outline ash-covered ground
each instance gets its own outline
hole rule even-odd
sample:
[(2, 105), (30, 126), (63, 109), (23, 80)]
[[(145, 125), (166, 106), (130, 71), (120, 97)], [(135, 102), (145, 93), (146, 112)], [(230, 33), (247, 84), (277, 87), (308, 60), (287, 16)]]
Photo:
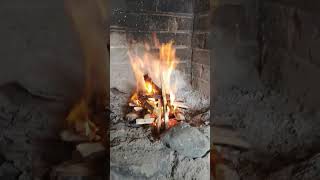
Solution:
[(264, 87), (260, 90), (251, 90), (234, 88), (231, 92), (218, 96), (213, 103), (213, 111), (211, 114), (211, 122), (212, 126), (228, 127), (238, 132), (252, 147), (244, 151), (245, 150), (238, 150), (227, 147), (218, 147), (221, 149), (223, 158), (227, 160), (229, 167), (227, 171), (230, 174), (228, 179), (265, 180), (287, 180), (291, 179), (308, 180), (320, 178), (320, 167), (319, 154), (320, 141), (319, 137), (320, 133), (320, 128), (319, 113), (309, 110), (299, 103), (293, 102), (286, 96), (279, 92)]
[[(110, 145), (110, 155), (111, 179), (115, 180), (120, 179), (172, 179), (210, 179), (210, 164), (209, 160), (210, 156), (210, 143), (209, 139), (210, 133), (209, 122), (209, 118), (203, 119), (202, 125), (198, 127), (191, 126), (187, 123), (181, 123), (168, 131), (162, 134), (160, 140), (156, 140), (152, 137), (150, 127), (132, 127), (125, 118), (124, 120), (130, 94), (124, 93), (116, 89), (111, 89), (111, 108), (112, 112), (111, 116)], [(193, 91), (184, 91), (180, 97), (191, 107), (186, 114), (187, 119), (192, 120), (192, 117), (208, 109), (209, 105), (208, 100), (200, 95), (200, 93)]]
[[(230, 93), (217, 96), (213, 103), (213, 111), (209, 112), (206, 98), (201, 99), (195, 91), (186, 91), (185, 101), (194, 101), (193, 111), (186, 118), (192, 122), (196, 120), (200, 113), (202, 122), (196, 123), (197, 127), (184, 123), (165, 133), (161, 139), (157, 141), (152, 138), (150, 129), (145, 127), (131, 127), (124, 118), (126, 111), (126, 107), (130, 94), (123, 93), (115, 89), (111, 89), (111, 127), (110, 135), (111, 175), (113, 179), (210, 179), (209, 153), (210, 125), (216, 127), (222, 127), (239, 133), (241, 137), (252, 146), (248, 149), (239, 149), (231, 146), (215, 145), (216, 149), (220, 152), (224, 160), (219, 169), (223, 174), (225, 180), (243, 179), (250, 180), (309, 180), (320, 179), (320, 160), (319, 156), (320, 148), (320, 129), (319, 112), (310, 111), (301, 104), (291, 102), (289, 98), (279, 92), (265, 89), (255, 90), (238, 89), (234, 88)], [(12, 85), (7, 85), (0, 88), (0, 96), (1, 100), (0, 109), (1, 140), (0, 153), (0, 179), (16, 179), (23, 180), (32, 179), (31, 164), (35, 161), (32, 157), (32, 140), (37, 137), (49, 137), (60, 131), (56, 120), (62, 118), (57, 116), (68, 109), (63, 102), (46, 99), (40, 96), (36, 96), (22, 88)]]

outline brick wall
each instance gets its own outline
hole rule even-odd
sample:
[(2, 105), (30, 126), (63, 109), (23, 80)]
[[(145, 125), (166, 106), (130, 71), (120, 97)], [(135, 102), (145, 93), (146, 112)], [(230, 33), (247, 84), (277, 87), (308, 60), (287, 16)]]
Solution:
[(217, 93), (225, 93), (233, 87), (255, 88), (259, 82), (256, 66), (258, 55), (257, 30), (258, 0), (212, 0), (211, 7), (212, 8), (210, 22), (211, 33), (210, 38), (211, 56), (211, 79), (212, 85), (211, 98)]
[(209, 22), (210, 0), (194, 0), (194, 23), (192, 41), (192, 60), (191, 64), (192, 74), (191, 72), (192, 78), (192, 84), (195, 89), (199, 90), (205, 94), (205, 95), (210, 96), (210, 63), (209, 42), (208, 44), (209, 36)]
[(110, 54), (111, 58), (111, 87), (116, 87), (124, 91), (131, 90), (134, 85), (134, 79), (127, 54), (127, 41), (133, 39), (139, 42), (146, 40), (150, 42), (152, 37), (151, 33), (155, 32), (162, 43), (172, 39), (175, 41), (175, 45), (177, 49), (177, 55), (180, 60), (177, 67), (187, 78), (191, 79), (191, 63), (192, 49), (191, 44), (193, 25), (193, 11), (192, 0), (116, 0), (112, 0), (111, 4), (112, 10), (112, 16), (110, 38), (110, 46), (111, 50)]
[(311, 109), (320, 107), (320, 84), (315, 81), (320, 75), (320, 12), (320, 2), (316, 0), (309, 0), (305, 1), (293, 0), (290, 1), (286, 0), (271, 0), (265, 1), (261, 4), (261, 27), (261, 56), (260, 60), (261, 72), (262, 77), (266, 84), (285, 91), (296, 101), (301, 104), (301, 111), (305, 105)]

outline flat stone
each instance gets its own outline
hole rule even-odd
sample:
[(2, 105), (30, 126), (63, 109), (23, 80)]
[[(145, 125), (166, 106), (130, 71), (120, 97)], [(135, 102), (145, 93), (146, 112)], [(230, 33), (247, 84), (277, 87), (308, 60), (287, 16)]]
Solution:
[(100, 143), (83, 143), (78, 145), (77, 145), (76, 149), (80, 152), (83, 157), (88, 157), (94, 154), (98, 153), (105, 152), (105, 147)]
[(0, 179), (13, 180), (14, 180), (18, 177), (20, 173), (18, 169), (13, 165), (13, 164), (6, 162), (2, 164), (0, 168)]
[(285, 180), (308, 180), (319, 179), (320, 175), (320, 154), (318, 154), (303, 162), (295, 164), (295, 163), (292, 164), (278, 171), (271, 174), (267, 179), (268, 180), (274, 179)]
[(234, 170), (225, 165), (220, 165), (218, 166), (217, 167), (217, 179), (232, 180), (240, 180), (240, 177), (238, 173)]
[[(165, 176), (169, 176), (171, 171), (173, 158), (173, 152), (166, 149), (161, 149), (152, 151), (138, 152), (134, 152), (135, 154), (122, 153), (123, 157), (111, 157), (111, 161), (110, 163), (112, 175), (113, 179), (133, 179), (137, 180), (144, 179), (166, 179)], [(120, 154), (111, 151), (113, 155)]]
[(192, 158), (187, 158), (183, 156), (178, 156), (176, 162), (175, 168), (173, 171), (173, 179), (194, 179), (209, 180), (210, 178), (210, 153), (208, 153), (205, 157), (201, 158), (194, 159)]
[(196, 128), (189, 125), (185, 123), (181, 123), (171, 129), (163, 136), (162, 141), (165, 145), (169, 146), (172, 149), (176, 151), (180, 154), (189, 157), (194, 158), (198, 158), (203, 156), (209, 151), (210, 147), (210, 143), (208, 138)]

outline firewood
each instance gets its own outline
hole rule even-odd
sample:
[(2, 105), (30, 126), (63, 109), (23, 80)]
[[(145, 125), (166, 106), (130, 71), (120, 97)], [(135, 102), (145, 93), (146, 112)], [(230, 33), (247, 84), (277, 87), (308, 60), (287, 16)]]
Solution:
[(160, 80), (161, 78), (161, 83), (162, 89), (161, 93), (162, 93), (163, 111), (165, 126), (165, 128), (167, 128), (169, 120), (169, 112), (167, 108), (167, 99), (165, 89), (165, 85), (163, 77), (163, 75), (162, 73)]
[(156, 123), (156, 127), (157, 133), (160, 133), (161, 124), (162, 122), (161, 123), (162, 116), (162, 112), (160, 106), (161, 108), (161, 102), (158, 102), (158, 107), (154, 109), (156, 110), (153, 112), (155, 112), (157, 116)]
[(79, 151), (83, 158), (86, 158), (95, 154), (104, 153), (106, 149), (105, 148), (101, 143), (83, 143), (78, 145), (77, 145), (76, 149), (78, 150), (76, 151)]
[(154, 90), (155, 88), (156, 92), (161, 93), (162, 89), (161, 91), (161, 87), (160, 89), (152, 80), (147, 73), (145, 76), (144, 74), (144, 78), (145, 82), (147, 82), (151, 84)]
[(182, 102), (173, 102), (172, 105), (176, 106), (176, 107), (185, 109), (189, 109), (189, 107), (187, 105)]
[(126, 115), (126, 119), (129, 121), (132, 121), (138, 118), (138, 114), (134, 112), (131, 112)]
[(134, 110), (137, 112), (142, 111), (144, 109), (141, 107), (134, 107)]
[(154, 118), (146, 118), (142, 119), (136, 119), (136, 124), (140, 125), (147, 124), (152, 124), (154, 122)]
[(142, 106), (143, 107), (147, 109), (152, 112), (154, 109), (154, 107), (148, 103), (147, 98), (141, 97), (143, 96), (138, 96), (138, 100), (141, 102)]
[[(151, 95), (141, 95), (145, 98), (149, 98), (147, 99), (151, 98), (158, 99), (162, 99), (162, 94), (153, 94)], [(169, 99), (170, 99), (170, 97), (167, 93), (166, 98)]]
[(154, 101), (152, 102), (156, 101), (155, 98), (148, 98), (149, 101)]

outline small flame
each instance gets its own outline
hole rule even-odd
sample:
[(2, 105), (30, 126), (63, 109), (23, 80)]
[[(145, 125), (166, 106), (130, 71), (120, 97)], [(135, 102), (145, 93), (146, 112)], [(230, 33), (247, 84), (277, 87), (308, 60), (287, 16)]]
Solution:
[(152, 94), (154, 92), (152, 84), (148, 82), (145, 82), (145, 87), (146, 91), (148, 94)]

